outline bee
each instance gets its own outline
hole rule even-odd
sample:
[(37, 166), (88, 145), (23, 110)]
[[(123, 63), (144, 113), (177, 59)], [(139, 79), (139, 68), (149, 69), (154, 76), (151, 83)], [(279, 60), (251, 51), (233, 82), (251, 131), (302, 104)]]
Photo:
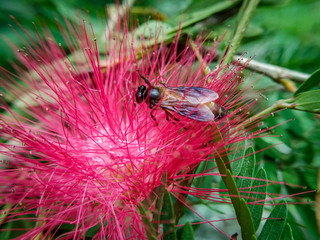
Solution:
[(141, 103), (147, 100), (148, 105), (151, 110), (150, 114), (153, 119), (155, 119), (152, 113), (157, 105), (161, 107), (168, 114), (172, 116), (174, 112), (182, 116), (202, 122), (207, 122), (222, 118), (228, 113), (226, 109), (215, 102), (219, 97), (218, 93), (210, 89), (197, 87), (187, 87), (183, 86), (177, 87), (168, 87), (162, 83), (163, 86), (158, 85), (152, 86), (148, 79), (143, 76), (139, 73), (140, 77), (144, 80), (147, 86), (143, 85), (139, 86), (137, 91), (135, 94), (136, 102)]

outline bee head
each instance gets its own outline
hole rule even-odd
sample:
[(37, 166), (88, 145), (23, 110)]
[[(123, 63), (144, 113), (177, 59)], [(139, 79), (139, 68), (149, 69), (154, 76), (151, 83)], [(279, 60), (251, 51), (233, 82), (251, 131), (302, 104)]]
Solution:
[(139, 86), (139, 87), (136, 93), (135, 92), (136, 102), (138, 103), (142, 103), (146, 99), (148, 94), (148, 90), (146, 86), (142, 85), (143, 86)]

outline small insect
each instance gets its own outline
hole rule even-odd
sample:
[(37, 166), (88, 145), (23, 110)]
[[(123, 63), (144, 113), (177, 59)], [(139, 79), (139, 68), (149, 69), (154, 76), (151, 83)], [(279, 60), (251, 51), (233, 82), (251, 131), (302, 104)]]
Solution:
[(195, 120), (204, 122), (211, 121), (216, 119), (220, 119), (228, 113), (226, 109), (218, 104), (214, 102), (219, 96), (216, 92), (210, 89), (197, 87), (168, 87), (164, 84), (155, 86), (152, 86), (148, 79), (143, 76), (139, 73), (140, 77), (144, 80), (147, 85), (140, 85), (135, 95), (137, 103), (141, 103), (148, 99), (148, 104), (150, 109), (152, 109), (150, 114), (153, 119), (155, 119), (152, 113), (155, 109), (154, 107), (158, 104), (168, 114), (172, 116), (174, 111), (178, 114)]

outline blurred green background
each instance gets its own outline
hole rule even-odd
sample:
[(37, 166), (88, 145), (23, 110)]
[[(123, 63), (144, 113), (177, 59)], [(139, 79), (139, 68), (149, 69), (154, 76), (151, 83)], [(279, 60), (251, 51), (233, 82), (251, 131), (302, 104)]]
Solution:
[[(238, 52), (241, 54), (247, 51), (247, 56), (254, 56), (255, 60), (299, 71), (310, 74), (320, 68), (320, 0), (262, 0), (254, 14)], [(294, 118), (293, 120), (276, 128), (274, 133), (283, 137), (266, 138), (255, 141), (255, 149), (258, 150), (282, 141), (282, 144), (257, 154), (257, 164), (265, 168), (270, 179), (305, 186), (305, 189), (284, 186), (279, 191), (283, 194), (288, 194), (317, 189), (317, 174), (320, 163), (320, 132), (319, 115), (297, 111), (285, 110), (265, 120), (265, 126), (273, 126)], [(7, 24), (12, 24), (16, 30), (21, 32), (9, 15), (13, 15), (22, 26), (28, 31), (33, 32), (33, 21), (39, 26), (48, 26), (54, 35), (58, 32), (55, 19), (64, 15), (76, 20), (79, 10), (89, 12), (93, 24), (101, 24), (105, 18), (106, 6), (114, 1), (88, 0), (13, 0), (9, 1), (0, 1), (0, 33), (2, 37), (0, 41), (0, 66), (11, 69), (10, 62), (14, 60), (14, 53), (7, 45), (7, 40), (20, 46), (24, 45), (22, 41)], [(211, 33), (211, 38), (227, 33), (220, 47), (226, 45), (233, 31), (236, 19), (236, 15), (239, 5), (218, 12), (205, 18), (201, 18), (212, 5), (227, 1), (209, 0), (136, 0), (130, 10), (131, 17), (140, 19), (149, 18), (162, 21), (169, 27), (175, 28), (183, 17), (192, 22), (187, 29), (190, 34), (195, 35), (200, 32)], [(317, 224), (315, 217), (315, 204), (297, 205), (289, 206), (289, 221), (295, 239), (318, 239)], [(271, 105), (280, 99), (285, 99), (291, 97), (291, 93), (278, 83), (263, 75), (257, 83), (257, 88), (264, 89), (264, 95), (269, 99), (266, 104)], [(202, 230), (197, 232), (197, 239), (206, 239), (215, 235), (214, 230), (201, 226)], [(307, 200), (314, 201), (316, 193), (312, 193), (306, 196)], [(189, 220), (196, 217), (187, 214)], [(198, 211), (205, 211), (200, 207)], [(296, 82), (296, 87), (301, 83)], [(262, 74), (256, 74), (257, 78)], [(248, 71), (248, 75), (253, 73)], [(222, 213), (217, 211), (217, 215)]]
[[(311, 73), (319, 67), (320, 47), (320, 19), (319, 15), (320, 7), (320, 2), (316, 0), (262, 0), (254, 15), (240, 50), (246, 51), (251, 55), (255, 55), (255, 59), (301, 71)], [(9, 15), (14, 16), (26, 29), (33, 28), (32, 22), (36, 22), (40, 26), (45, 23), (50, 28), (53, 33), (57, 30), (55, 18), (64, 15), (76, 19), (78, 10), (88, 11), (93, 22), (99, 21), (105, 14), (106, 5), (115, 2), (111, 0), (85, 0), (81, 1), (71, 0), (13, 0), (9, 1), (0, 1), (0, 32), (2, 36), (7, 38), (16, 43), (21, 43), (19, 37), (7, 26), (14, 23)], [(195, 12), (200, 9), (204, 9), (216, 2), (224, 2), (217, 0), (203, 0), (199, 1), (185, 0), (136, 0), (131, 11), (138, 14), (144, 14), (157, 18), (157, 13), (165, 18), (165, 21), (170, 23), (181, 18), (185, 13)], [(222, 23), (214, 24), (214, 20), (205, 22), (200, 25), (209, 31), (215, 30), (220, 33), (223, 33), (229, 24), (233, 28), (234, 16)], [(12, 53), (11, 49), (5, 47), (0, 47), (0, 54), (1, 58), (0, 61), (1, 66), (6, 66), (8, 61), (12, 59)], [(197, 24), (192, 25), (192, 31), (197, 31)], [(4, 46), (5, 42), (1, 38), (1, 46)]]

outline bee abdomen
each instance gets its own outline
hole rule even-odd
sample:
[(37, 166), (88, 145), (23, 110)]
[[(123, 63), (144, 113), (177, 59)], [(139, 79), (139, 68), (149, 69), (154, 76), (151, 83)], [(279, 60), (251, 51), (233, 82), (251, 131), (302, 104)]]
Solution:
[(228, 113), (228, 111), (223, 107), (216, 103), (212, 102), (210, 104), (210, 108), (215, 117), (215, 119), (220, 119), (227, 115)]

